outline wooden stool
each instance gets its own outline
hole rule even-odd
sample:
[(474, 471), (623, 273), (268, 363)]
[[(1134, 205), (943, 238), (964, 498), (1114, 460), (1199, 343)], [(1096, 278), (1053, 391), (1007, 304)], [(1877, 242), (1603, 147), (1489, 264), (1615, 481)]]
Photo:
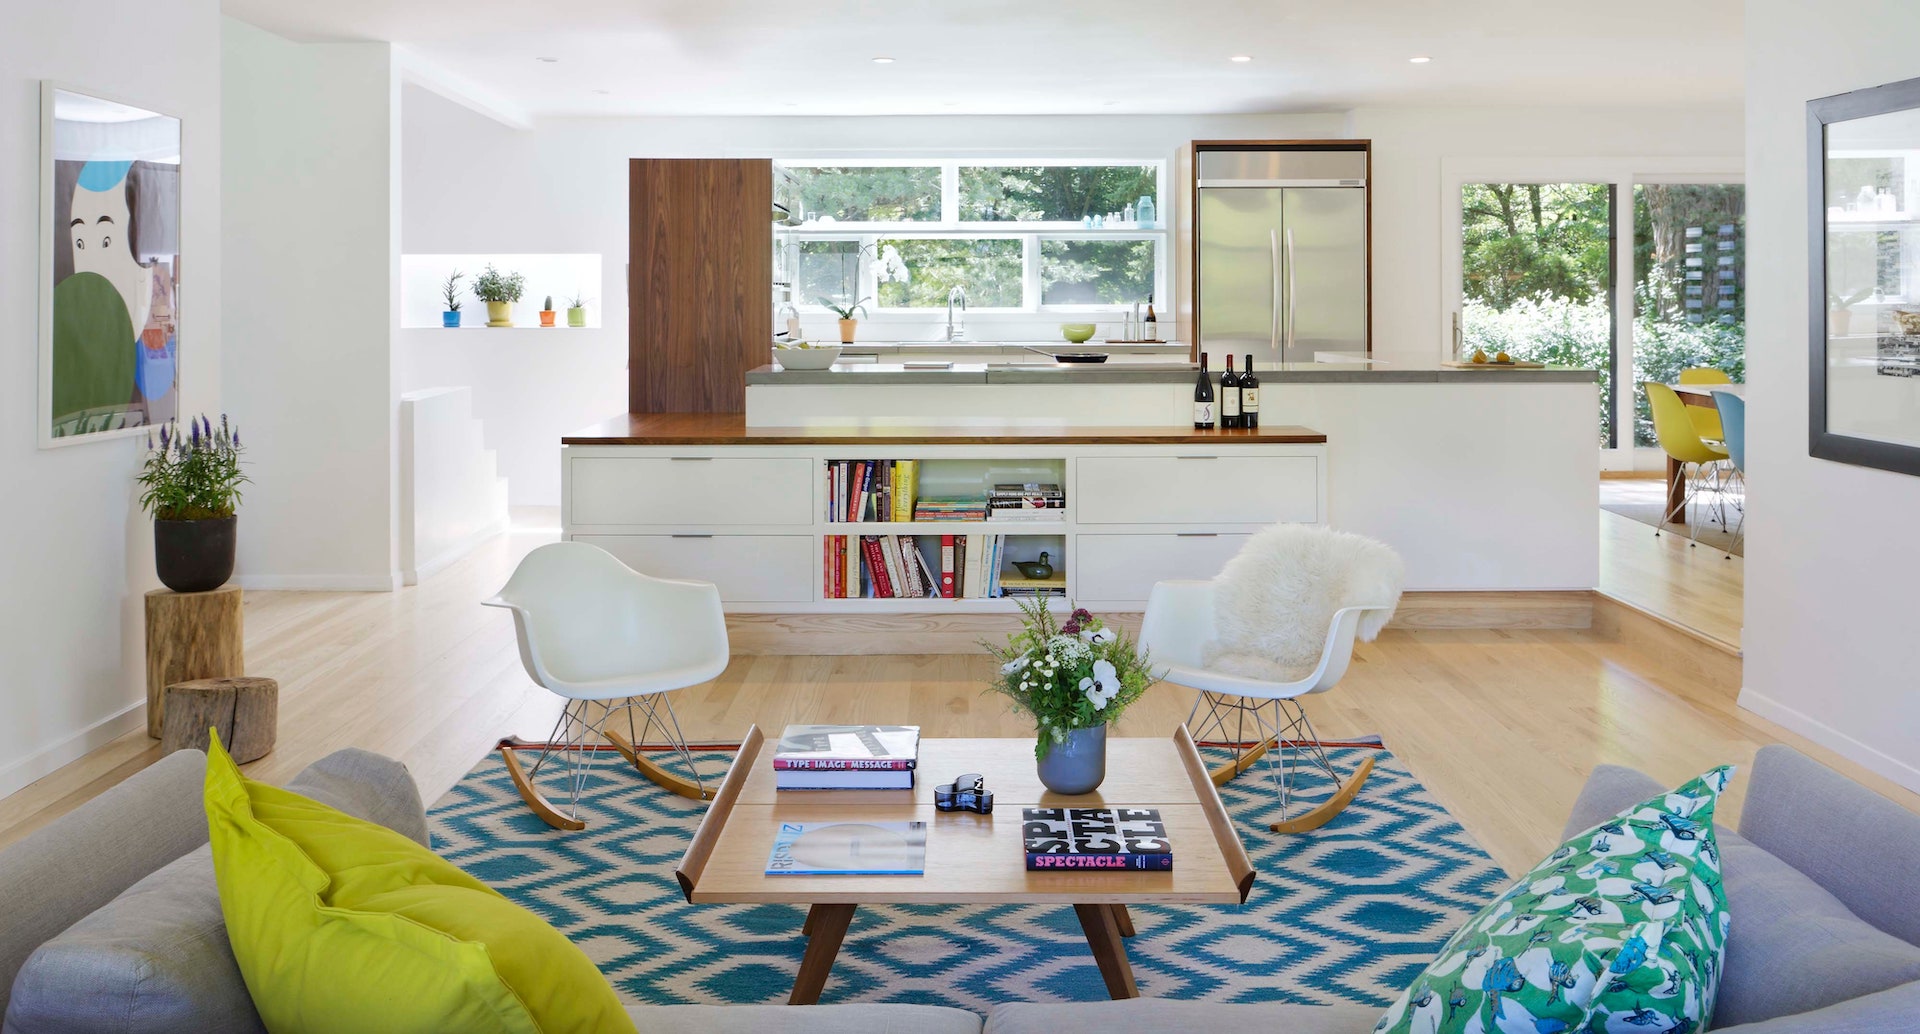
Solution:
[(207, 592), (179, 594), (163, 588), (146, 593), (145, 608), (148, 736), (161, 738), (165, 719), (163, 690), (172, 685), (193, 680), (239, 676), (244, 673), (243, 644), (242, 590), (231, 585)]
[(243, 676), (186, 681), (165, 687), (165, 720), (161, 743), (162, 755), (188, 748), (205, 750), (209, 745), (209, 728), (218, 729), (222, 743), (237, 763), (246, 763), (268, 754), (275, 746), (277, 723), (277, 682), (272, 678)]

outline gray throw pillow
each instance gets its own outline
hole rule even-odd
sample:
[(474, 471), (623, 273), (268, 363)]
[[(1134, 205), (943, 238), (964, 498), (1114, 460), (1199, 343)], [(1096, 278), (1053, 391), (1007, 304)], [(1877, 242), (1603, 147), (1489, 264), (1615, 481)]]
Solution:
[(1725, 964), (1712, 1025), (1721, 1028), (1809, 1012), (1920, 979), (1920, 949), (1869, 925), (1813, 880), (1749, 841), (1723, 830), (1720, 834), (1725, 892), (1733, 921), (1725, 952)]

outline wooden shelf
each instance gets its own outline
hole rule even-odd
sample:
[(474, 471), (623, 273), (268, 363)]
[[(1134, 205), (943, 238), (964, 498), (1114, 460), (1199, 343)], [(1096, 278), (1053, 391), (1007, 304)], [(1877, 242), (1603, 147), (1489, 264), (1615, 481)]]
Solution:
[(880, 447), (907, 445), (1166, 445), (1325, 444), (1327, 435), (1302, 426), (1280, 425), (1249, 429), (1199, 431), (1188, 427), (1082, 427), (1017, 425), (925, 426), (858, 423), (800, 427), (747, 427), (742, 413), (627, 413), (563, 436), (562, 445), (698, 446), (703, 445), (818, 445)]
[(896, 535), (965, 534), (1062, 535), (1068, 532), (1068, 524), (1064, 519), (1057, 521), (964, 521), (890, 522), (829, 522), (824, 525), (825, 533), (841, 535)]

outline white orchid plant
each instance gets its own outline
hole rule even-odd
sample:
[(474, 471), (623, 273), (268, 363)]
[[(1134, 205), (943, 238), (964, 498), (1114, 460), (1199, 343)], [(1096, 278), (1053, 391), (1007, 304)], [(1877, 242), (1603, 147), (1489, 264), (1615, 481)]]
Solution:
[(1075, 608), (1063, 623), (1048, 607), (1045, 599), (1022, 600), (1023, 628), (1009, 637), (1005, 647), (981, 643), (1000, 663), (999, 673), (989, 689), (1009, 697), (1016, 709), (1035, 718), (1037, 733), (1036, 757), (1042, 756), (1070, 730), (1112, 723), (1160, 677), (1152, 671), (1148, 656), (1124, 633), (1110, 628), (1084, 608)]

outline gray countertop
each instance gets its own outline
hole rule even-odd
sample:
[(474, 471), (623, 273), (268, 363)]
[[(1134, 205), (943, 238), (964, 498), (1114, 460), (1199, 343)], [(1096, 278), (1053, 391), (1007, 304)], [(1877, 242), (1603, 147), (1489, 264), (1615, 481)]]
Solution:
[[(746, 373), (748, 386), (1030, 384), (1192, 384), (1198, 367), (1188, 363), (1139, 362), (1095, 364), (1048, 364), (1043, 361), (1035, 364), (957, 363), (946, 369), (910, 369), (898, 363), (840, 364), (822, 371), (784, 370), (775, 365), (764, 365)], [(1470, 383), (1593, 383), (1597, 371), (1562, 367), (1539, 369), (1422, 369), (1311, 364), (1286, 364), (1256, 371), (1265, 386), (1308, 383), (1347, 384)]]

